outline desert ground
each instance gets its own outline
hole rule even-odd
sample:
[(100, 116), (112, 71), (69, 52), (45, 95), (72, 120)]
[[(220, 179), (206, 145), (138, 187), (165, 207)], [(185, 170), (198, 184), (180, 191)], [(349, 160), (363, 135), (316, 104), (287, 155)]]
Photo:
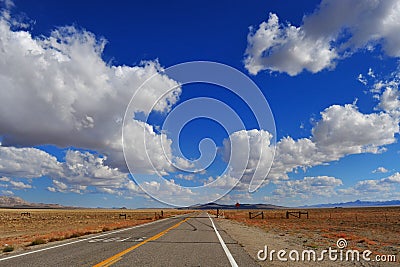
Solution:
[[(30, 249), (33, 245), (46, 243), (96, 233), (137, 225), (156, 220), (161, 218), (161, 209), (126, 210), (86, 209), (69, 209), (65, 210), (57, 209), (0, 209), (0, 245), (3, 251), (15, 250)], [(189, 212), (172, 209), (163, 209), (163, 216), (166, 217)], [(119, 214), (126, 214), (126, 220), (124, 216)]]
[[(308, 211), (309, 219), (304, 214), (299, 218), (292, 216), (286, 217), (287, 210), (220, 210), (220, 216), (217, 220), (219, 227), (235, 240), (262, 266), (398, 266), (400, 259), (400, 207), (384, 207), (380, 208), (351, 208), (292, 210), (288, 211)], [(0, 244), (3, 249), (12, 247), (14, 251), (31, 249), (35, 245), (55, 241), (132, 226), (160, 219), (161, 210), (117, 210), (83, 209), (62, 210), (56, 209), (32, 209), (28, 210), (14, 209), (0, 209)], [(396, 263), (390, 262), (383, 263), (359, 261), (360, 262), (331, 261), (327, 259), (322, 262), (279, 262), (275, 256), (274, 261), (267, 260), (261, 261), (257, 259), (257, 253), (267, 245), (269, 250), (305, 250), (314, 249), (317, 254), (330, 247), (336, 249), (336, 243), (339, 238), (344, 238), (347, 242), (347, 249), (357, 250), (361, 252), (368, 250), (372, 251), (371, 259), (376, 255), (396, 255)], [(191, 212), (186, 210), (163, 209), (164, 217)], [(260, 214), (256, 218), (249, 219), (249, 211), (253, 216)], [(216, 210), (209, 210), (209, 214), (216, 214)], [(119, 216), (126, 213), (126, 218)], [(263, 212), (263, 218), (259, 212)]]
[[(348, 208), (326, 209), (309, 209), (301, 211), (308, 211), (309, 216), (308, 220), (304, 214), (299, 218), (292, 216), (286, 218), (286, 210), (264, 210), (264, 219), (259, 216), (249, 220), (249, 212), (254, 212), (253, 216), (261, 211), (233, 210), (220, 211), (223, 216), (217, 221), (221, 227), (244, 247), (251, 257), (257, 259), (257, 252), (267, 245), (269, 249), (279, 250), (283, 249), (288, 252), (293, 249), (301, 250), (312, 249), (319, 253), (329, 247), (337, 249), (336, 243), (339, 238), (345, 238), (348, 244), (346, 248), (362, 251), (369, 250), (373, 252), (371, 259), (376, 255), (396, 255), (397, 263), (359, 262), (328, 261), (320, 262), (297, 262), (294, 266), (398, 266), (400, 259), (400, 207), (384, 207), (380, 208)], [(257, 261), (263, 266), (293, 266), (294, 262), (278, 262), (275, 256), (275, 261)], [(300, 211), (295, 209), (291, 211)]]

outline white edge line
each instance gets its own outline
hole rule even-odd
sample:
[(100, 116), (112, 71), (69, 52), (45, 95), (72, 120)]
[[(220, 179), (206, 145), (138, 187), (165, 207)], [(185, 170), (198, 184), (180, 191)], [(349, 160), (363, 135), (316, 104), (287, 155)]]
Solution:
[(238, 266), (235, 260), (229, 250), (219, 233), (212, 219), (208, 213), (207, 214), (208, 216), (211, 221), (213, 227), (221, 245), (232, 267), (238, 267)]
[(147, 223), (138, 225), (132, 227), (121, 229), (107, 233), (87, 238), (74, 241), (67, 243), (62, 244), (49, 247), (28, 252), (10, 256), (4, 258), (0, 258), (0, 261), (2, 261), (27, 255), (52, 249), (57, 248), (84, 241), (105, 236), (112, 234), (121, 232), (133, 229), (142, 227), (156, 223), (170, 219), (176, 217), (180, 217), (186, 215), (186, 214), (183, 215), (175, 216), (168, 218), (163, 219)]

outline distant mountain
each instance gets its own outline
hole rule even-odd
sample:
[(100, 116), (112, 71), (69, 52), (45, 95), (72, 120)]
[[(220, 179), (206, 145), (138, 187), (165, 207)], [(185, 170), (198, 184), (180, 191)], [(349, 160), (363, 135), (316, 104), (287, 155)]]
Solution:
[[(236, 205), (227, 205), (215, 203), (209, 203), (205, 204), (201, 204), (193, 205), (188, 207), (182, 208), (180, 209), (189, 209), (200, 210), (221, 209), (225, 209), (223, 210), (232, 209), (237, 209)], [(265, 210), (270, 209), (281, 209), (285, 208), (285, 207), (268, 204), (241, 204), (238, 208), (239, 209), (261, 209)]]
[[(394, 206), (400, 206), (400, 200), (384, 201), (364, 201), (359, 200), (351, 202), (339, 203), (319, 204), (306, 206), (296, 207), (299, 208), (331, 208), (338, 207), (342, 208), (349, 207), (371, 207)], [(208, 203), (206, 204), (199, 204), (187, 207), (181, 208), (180, 209), (208, 210), (217, 209), (225, 210), (230, 209), (236, 209), (236, 205), (227, 205), (215, 203)], [(247, 209), (252, 210), (261, 209), (265, 210), (272, 209), (286, 209), (289, 207), (280, 206), (269, 204), (240, 204), (239, 209)]]
[(19, 197), (14, 197), (0, 196), (0, 207), (10, 207), (14, 206), (29, 205), (30, 203), (26, 201)]
[(72, 207), (68, 207), (57, 204), (34, 203), (33, 203), (26, 201), (19, 197), (11, 196), (0, 196), (0, 208), (32, 208), (41, 209), (39, 208), (48, 209), (57, 209), (66, 208), (70, 208)]
[(370, 207), (391, 206), (400, 206), (400, 200), (382, 201), (366, 201), (356, 200), (356, 201), (340, 203), (319, 204), (315, 205), (305, 206), (301, 206), (304, 208), (321, 208), (346, 207)]

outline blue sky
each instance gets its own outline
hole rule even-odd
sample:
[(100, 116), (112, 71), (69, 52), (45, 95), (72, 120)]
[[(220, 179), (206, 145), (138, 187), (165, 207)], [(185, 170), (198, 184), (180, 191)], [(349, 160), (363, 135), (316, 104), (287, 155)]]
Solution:
[[(0, 22), (0, 99), (0, 194), (19, 196), (29, 201), (92, 207), (154, 207), (166, 205), (149, 197), (143, 190), (166, 203), (198, 203), (219, 198), (221, 203), (268, 203), (292, 206), (358, 200), (383, 200), (400, 199), (399, 148), (398, 142), (400, 111), (399, 84), (400, 30), (400, 4), (395, 1), (263, 1), (180, 2), (146, 1), (142, 3), (123, 1), (96, 4), (80, 1), (2, 1)], [(270, 106), (276, 127), (276, 133), (257, 124), (253, 112), (240, 97), (219, 86), (201, 83), (183, 85), (165, 70), (174, 65), (191, 61), (213, 61), (235, 68), (255, 82)], [(231, 107), (242, 120), (244, 127), (241, 131), (229, 131), (231, 120), (227, 117), (224, 125), (208, 119), (196, 118), (185, 125), (177, 139), (172, 134), (172, 129), (162, 129), (164, 123), (178, 107), (200, 97), (217, 100)], [(199, 144), (205, 138), (212, 138), (217, 148), (216, 157), (207, 169), (195, 172), (190, 161), (200, 157)], [(129, 123), (123, 124), (123, 117), (130, 100), (143, 82), (152, 76), (150, 88), (144, 88), (132, 108), (136, 114)], [(239, 152), (228, 162), (224, 156), (230, 153), (227, 139), (239, 146), (244, 139), (249, 140), (249, 156)], [(132, 138), (129, 143), (131, 176), (123, 159), (121, 137), (123, 126)], [(256, 174), (253, 163), (259, 163), (258, 168), (265, 182), (254, 194), (248, 191), (249, 180)], [(193, 187), (215, 181), (205, 192), (197, 193)], [(165, 157), (173, 159), (182, 168), (193, 168), (189, 172), (176, 169)], [(188, 107), (183, 114), (201, 112), (208, 109)], [(161, 105), (147, 114), (144, 108), (157, 102)], [(132, 176), (145, 179), (141, 189), (133, 180)], [(173, 94), (157, 99), (166, 89), (173, 87)], [(144, 137), (148, 142), (145, 149), (136, 141)], [(161, 174), (165, 180), (156, 180), (156, 173)], [(233, 188), (232, 192), (222, 198), (222, 193)], [(238, 166), (245, 160), (248, 164), (242, 169)], [(269, 156), (275, 150), (274, 162)], [(152, 164), (142, 159), (149, 156)], [(176, 154), (179, 146), (183, 155)]]

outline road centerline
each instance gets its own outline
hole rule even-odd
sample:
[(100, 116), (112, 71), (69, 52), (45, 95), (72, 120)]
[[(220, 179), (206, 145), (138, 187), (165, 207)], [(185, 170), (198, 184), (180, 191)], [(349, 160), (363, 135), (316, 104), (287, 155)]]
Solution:
[(151, 241), (152, 241), (156, 240), (164, 235), (171, 230), (178, 227), (179, 226), (183, 223), (190, 219), (192, 217), (188, 217), (179, 222), (172, 226), (145, 240), (127, 249), (116, 254), (97, 264), (92, 267), (102, 267), (109, 266), (114, 263), (118, 261), (124, 255), (141, 246)]

